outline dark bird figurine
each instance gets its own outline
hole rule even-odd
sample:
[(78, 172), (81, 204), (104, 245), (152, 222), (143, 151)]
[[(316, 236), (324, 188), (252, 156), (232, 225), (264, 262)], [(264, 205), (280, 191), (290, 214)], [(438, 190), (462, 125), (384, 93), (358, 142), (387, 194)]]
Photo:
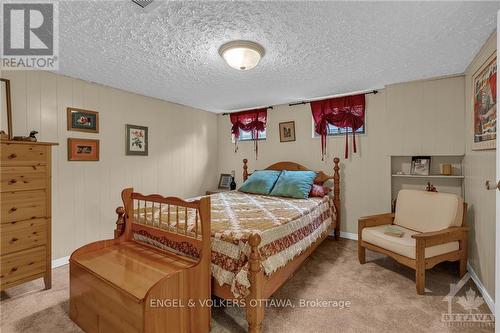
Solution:
[(38, 134), (38, 132), (34, 130), (32, 131), (31, 131), (29, 135), (30, 141), (37, 142), (36, 134)]
[(14, 135), (13, 140), (18, 141), (24, 141), (37, 142), (37, 139), (35, 135), (39, 133), (38, 132), (34, 130), (32, 131), (31, 131), (28, 137), (24, 136), (15, 136)]

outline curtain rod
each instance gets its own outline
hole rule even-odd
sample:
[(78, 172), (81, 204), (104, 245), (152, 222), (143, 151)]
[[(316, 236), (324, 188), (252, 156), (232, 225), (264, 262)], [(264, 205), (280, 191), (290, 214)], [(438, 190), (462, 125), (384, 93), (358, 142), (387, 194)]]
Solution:
[(348, 96), (352, 95), (361, 94), (377, 94), (378, 92), (378, 90), (371, 90), (371, 91), (355, 93), (350, 93), (335, 95), (327, 97), (324, 97), (312, 100), (306, 101), (302, 101), (288, 104), (288, 106), (294, 106), (298, 105), (307, 104), (311, 102), (320, 100), (338, 97)]
[(229, 114), (245, 111), (247, 111), (255, 109), (262, 109), (264, 108), (269, 109), (273, 109), (273, 106), (269, 106), (265, 107), (260, 107), (248, 109), (238, 110), (239, 111), (227, 112), (221, 114), (224, 115), (231, 115)]
[[(288, 104), (288, 106), (293, 106), (305, 104), (309, 103), (313, 101), (321, 100), (331, 98), (340, 97), (359, 94), (377, 94), (379, 90), (370, 90), (368, 91), (354, 92), (329, 96), (319, 98), (307, 101), (304, 101), (292, 103)], [(259, 107), (256, 108), (239, 110), (232, 112), (227, 112), (221, 114), (223, 115), (229, 115), (232, 113), (240, 112), (255, 109), (259, 109)], [(273, 106), (269, 106), (266, 108), (270, 109), (273, 109)], [(265, 107), (260, 107), (263, 108)]]

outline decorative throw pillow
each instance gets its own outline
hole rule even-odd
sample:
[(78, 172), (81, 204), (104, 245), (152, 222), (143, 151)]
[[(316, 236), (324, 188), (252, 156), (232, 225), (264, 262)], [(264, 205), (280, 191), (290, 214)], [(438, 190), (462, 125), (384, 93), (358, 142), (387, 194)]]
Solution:
[(295, 198), (308, 198), (313, 183), (316, 176), (316, 172), (312, 171), (282, 171), (275, 185), (270, 194), (270, 195), (275, 196), (279, 196)]
[(331, 190), (330, 188), (323, 186), (315, 184), (312, 185), (311, 190), (309, 196), (312, 197), (323, 197), (327, 195)]
[(239, 189), (239, 191), (247, 193), (267, 195), (270, 193), (277, 180), (280, 175), (281, 171), (267, 170), (260, 170), (252, 173), (249, 178), (245, 181)]

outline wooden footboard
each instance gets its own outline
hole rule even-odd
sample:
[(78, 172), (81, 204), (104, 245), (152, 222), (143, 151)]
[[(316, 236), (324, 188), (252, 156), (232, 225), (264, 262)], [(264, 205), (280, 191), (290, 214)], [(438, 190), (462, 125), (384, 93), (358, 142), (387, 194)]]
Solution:
[(206, 197), (192, 201), (185, 201), (178, 198), (134, 193), (132, 189), (125, 189), (122, 193), (124, 207), (117, 209), (119, 227), (115, 232), (115, 239), (95, 242), (82, 247), (75, 251), (70, 258), (70, 318), (87, 332), (176, 332), (190, 333), (209, 332), (211, 308), (207, 305), (211, 295), (210, 272), (211, 244), (210, 198)]

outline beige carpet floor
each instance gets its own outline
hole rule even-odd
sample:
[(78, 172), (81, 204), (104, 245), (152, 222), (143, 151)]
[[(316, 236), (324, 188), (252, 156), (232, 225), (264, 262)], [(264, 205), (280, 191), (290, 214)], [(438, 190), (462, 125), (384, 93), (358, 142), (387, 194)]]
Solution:
[[(302, 307), (267, 307), (264, 325), (265, 332), (457, 332), (493, 332), (494, 328), (475, 325), (471, 327), (461, 327), (445, 325), (442, 321), (442, 313), (448, 312), (448, 303), (442, 299), (449, 293), (449, 284), (458, 282), (457, 265), (450, 263), (438, 265), (427, 273), (426, 296), (415, 295), (414, 271), (398, 264), (388, 257), (367, 251), (367, 264), (363, 265), (358, 264), (356, 242), (348, 240), (334, 241), (327, 239), (293, 277), (273, 296), (274, 300), (289, 300), (296, 305), (300, 305), (300, 300), (335, 300), (350, 301), (351, 305), (342, 309), (331, 307), (324, 308)], [(68, 265), (53, 270), (53, 289), (45, 291), (41, 280), (32, 282), (13, 288), (2, 294), (2, 300), (0, 304), (1, 318), (1, 332), (68, 333), (82, 331), (68, 318)], [(244, 312), (237, 307), (213, 308), (212, 332), (245, 332)], [(457, 295), (464, 297), (469, 289), (480, 295), (474, 283), (470, 280)], [(452, 313), (470, 313), (457, 303), (459, 297), (455, 297), (452, 304)], [(490, 313), (486, 304), (482, 304), (474, 313)]]

